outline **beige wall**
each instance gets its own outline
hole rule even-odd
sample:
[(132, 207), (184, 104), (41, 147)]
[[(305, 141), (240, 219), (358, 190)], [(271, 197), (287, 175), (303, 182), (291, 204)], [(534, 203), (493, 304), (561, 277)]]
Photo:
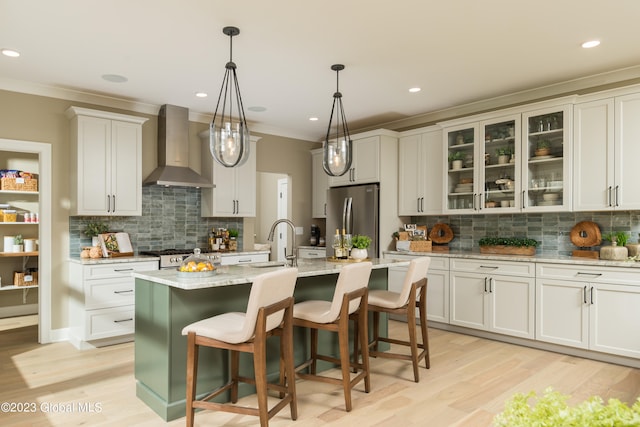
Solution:
[[(144, 117), (149, 119), (143, 126), (142, 170), (143, 178), (150, 174), (157, 165), (157, 115), (106, 107), (98, 105), (0, 90), (0, 138), (32, 141), (48, 143), (52, 145), (52, 240), (53, 244), (51, 282), (51, 328), (55, 330), (68, 327), (68, 302), (69, 294), (66, 283), (69, 248), (69, 149), (69, 121), (65, 115), (66, 109), (72, 105)], [(284, 173), (291, 176), (293, 196), (292, 218), (296, 224), (303, 225), (308, 238), (308, 231), (311, 219), (311, 179), (309, 150), (318, 146), (308, 142), (262, 134), (257, 149), (257, 171)], [(201, 168), (199, 154), (201, 141), (197, 134), (208, 128), (208, 123), (190, 123), (190, 167), (199, 172)], [(253, 218), (245, 221), (245, 231), (253, 236)]]

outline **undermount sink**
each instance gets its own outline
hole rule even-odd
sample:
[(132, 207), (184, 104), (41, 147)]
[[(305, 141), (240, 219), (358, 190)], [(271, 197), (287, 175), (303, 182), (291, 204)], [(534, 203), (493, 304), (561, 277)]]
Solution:
[(283, 267), (287, 265), (286, 262), (282, 261), (267, 261), (265, 262), (261, 262), (251, 263), (250, 265), (251, 267), (260, 268), (279, 267)]

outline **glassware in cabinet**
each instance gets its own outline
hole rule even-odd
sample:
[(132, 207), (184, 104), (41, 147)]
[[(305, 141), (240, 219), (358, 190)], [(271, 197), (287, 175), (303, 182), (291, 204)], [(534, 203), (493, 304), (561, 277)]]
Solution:
[(525, 114), (526, 123), (525, 148), (527, 158), (523, 176), (523, 186), (524, 190), (523, 201), (525, 209), (544, 210), (561, 210), (570, 208), (570, 195), (567, 190), (570, 178), (568, 174), (568, 161), (570, 161), (570, 136), (571, 118), (568, 106)]

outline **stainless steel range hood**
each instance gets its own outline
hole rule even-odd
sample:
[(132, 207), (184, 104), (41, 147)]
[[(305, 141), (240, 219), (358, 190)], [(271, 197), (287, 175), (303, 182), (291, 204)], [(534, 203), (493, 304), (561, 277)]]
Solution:
[(161, 107), (158, 118), (158, 167), (144, 180), (143, 185), (181, 186), (188, 187), (213, 187), (212, 183), (187, 166), (189, 158), (188, 108), (166, 104)]

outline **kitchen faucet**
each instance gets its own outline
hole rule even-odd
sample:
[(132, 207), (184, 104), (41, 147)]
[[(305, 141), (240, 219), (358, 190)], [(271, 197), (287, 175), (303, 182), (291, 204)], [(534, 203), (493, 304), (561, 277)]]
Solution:
[(291, 267), (297, 267), (296, 245), (295, 230), (295, 226), (293, 222), (287, 219), (277, 219), (273, 224), (269, 233), (267, 240), (272, 242), (274, 237), (275, 230), (278, 224), (285, 222), (284, 223), (288, 224), (292, 231), (292, 251), (291, 255), (286, 255), (286, 247), (285, 250), (285, 259), (291, 262)]

